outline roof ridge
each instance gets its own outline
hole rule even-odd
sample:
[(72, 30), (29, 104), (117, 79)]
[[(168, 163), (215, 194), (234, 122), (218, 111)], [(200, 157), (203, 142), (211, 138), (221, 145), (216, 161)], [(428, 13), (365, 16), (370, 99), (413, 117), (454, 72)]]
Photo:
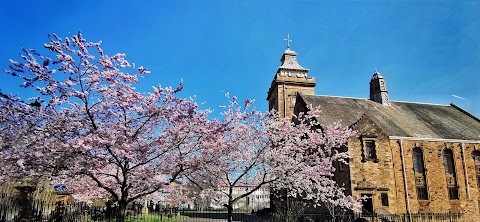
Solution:
[(318, 96), (329, 97), (342, 98), (355, 99), (370, 100), (367, 98), (351, 97), (340, 96), (324, 95), (305, 95), (308, 96)]
[[(406, 101), (394, 100), (390, 100), (390, 102), (394, 102), (409, 103), (419, 104), (428, 105), (446, 106), (450, 106), (451, 105), (441, 104), (430, 103), (422, 102), (418, 102)], [(355, 99), (367, 100), (371, 101), (370, 99), (366, 98), (353, 97), (341, 96), (323, 95), (305, 95), (308, 96), (316, 96), (331, 97), (338, 98)]]
[(449, 106), (451, 105), (441, 104), (430, 103), (422, 102), (415, 102), (407, 101), (403, 101), (389, 100), (392, 102), (408, 103), (421, 104), (426, 105), (430, 105), (445, 106)]
[(456, 105), (452, 103), (450, 103), (450, 107), (451, 106), (460, 111), (466, 115), (474, 119), (479, 122), (480, 122), (480, 119), (475, 116), (467, 111)]

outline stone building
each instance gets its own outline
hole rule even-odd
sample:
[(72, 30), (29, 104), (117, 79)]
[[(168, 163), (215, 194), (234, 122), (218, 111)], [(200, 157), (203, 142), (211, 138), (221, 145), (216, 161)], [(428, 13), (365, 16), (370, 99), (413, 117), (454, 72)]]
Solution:
[(335, 179), (339, 184), (346, 184), (346, 191), (349, 195), (370, 197), (364, 202), (364, 212), (383, 214), (448, 213), (462, 213), (469, 214), (472, 221), (479, 221), (480, 193), (480, 119), (453, 104), (447, 105), (440, 105), (409, 102), (390, 101), (385, 78), (377, 70), (373, 73), (369, 86), (365, 84), (365, 89), (370, 91), (370, 98), (352, 98), (314, 95), (315, 78), (308, 76), (309, 70), (299, 65), (296, 58), (296, 53), (287, 47), (281, 58), (281, 64), (274, 77), (267, 95), (269, 108), (278, 110), (281, 117), (291, 118), (293, 114), (306, 111), (310, 105), (321, 107), (321, 113), (317, 118), (321, 128), (340, 120), (342, 125), (350, 127), (357, 131), (356, 135), (350, 139), (346, 148), (351, 156), (348, 165), (338, 164)]

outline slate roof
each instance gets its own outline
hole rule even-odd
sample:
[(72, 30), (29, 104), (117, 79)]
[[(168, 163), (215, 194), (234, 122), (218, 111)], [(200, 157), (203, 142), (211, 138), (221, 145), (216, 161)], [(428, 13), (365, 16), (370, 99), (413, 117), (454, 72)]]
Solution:
[(316, 118), (322, 126), (326, 126), (332, 123), (341, 120), (342, 126), (350, 126), (355, 123), (365, 114), (373, 121), (389, 136), (432, 138), (445, 139), (474, 140), (480, 140), (480, 120), (468, 113), (453, 104), (449, 105), (439, 105), (391, 101), (389, 106), (382, 105), (367, 99), (326, 96), (306, 95), (300, 94), (300, 97), (307, 105), (312, 104), (314, 107), (320, 105), (322, 113)]

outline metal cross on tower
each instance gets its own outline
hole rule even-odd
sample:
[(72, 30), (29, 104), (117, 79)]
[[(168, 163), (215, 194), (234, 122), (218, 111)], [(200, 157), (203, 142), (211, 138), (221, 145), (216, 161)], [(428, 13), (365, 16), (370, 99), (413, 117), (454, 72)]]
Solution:
[(284, 39), (287, 43), (287, 49), (290, 49), (290, 44), (292, 41), (289, 36), (289, 34), (287, 34), (287, 38), (285, 39)]

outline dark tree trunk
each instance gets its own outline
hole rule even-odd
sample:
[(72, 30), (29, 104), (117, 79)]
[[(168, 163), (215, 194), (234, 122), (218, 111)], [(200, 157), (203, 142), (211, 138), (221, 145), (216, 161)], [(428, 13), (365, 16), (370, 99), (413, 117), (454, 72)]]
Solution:
[(123, 200), (121, 200), (118, 202), (118, 206), (115, 213), (116, 217), (116, 222), (124, 222), (126, 218), (126, 214), (127, 202)]
[(229, 200), (229, 204), (227, 204), (223, 205), (227, 208), (227, 216), (228, 222), (233, 222), (233, 202), (232, 204)]
[(19, 215), (18, 221), (30, 221), (30, 219), (33, 215), (32, 214), (32, 193), (37, 189), (33, 186), (29, 186), (27, 185), (25, 186), (20, 186), (14, 187), (19, 191), (18, 198), (18, 205), (20, 206)]

